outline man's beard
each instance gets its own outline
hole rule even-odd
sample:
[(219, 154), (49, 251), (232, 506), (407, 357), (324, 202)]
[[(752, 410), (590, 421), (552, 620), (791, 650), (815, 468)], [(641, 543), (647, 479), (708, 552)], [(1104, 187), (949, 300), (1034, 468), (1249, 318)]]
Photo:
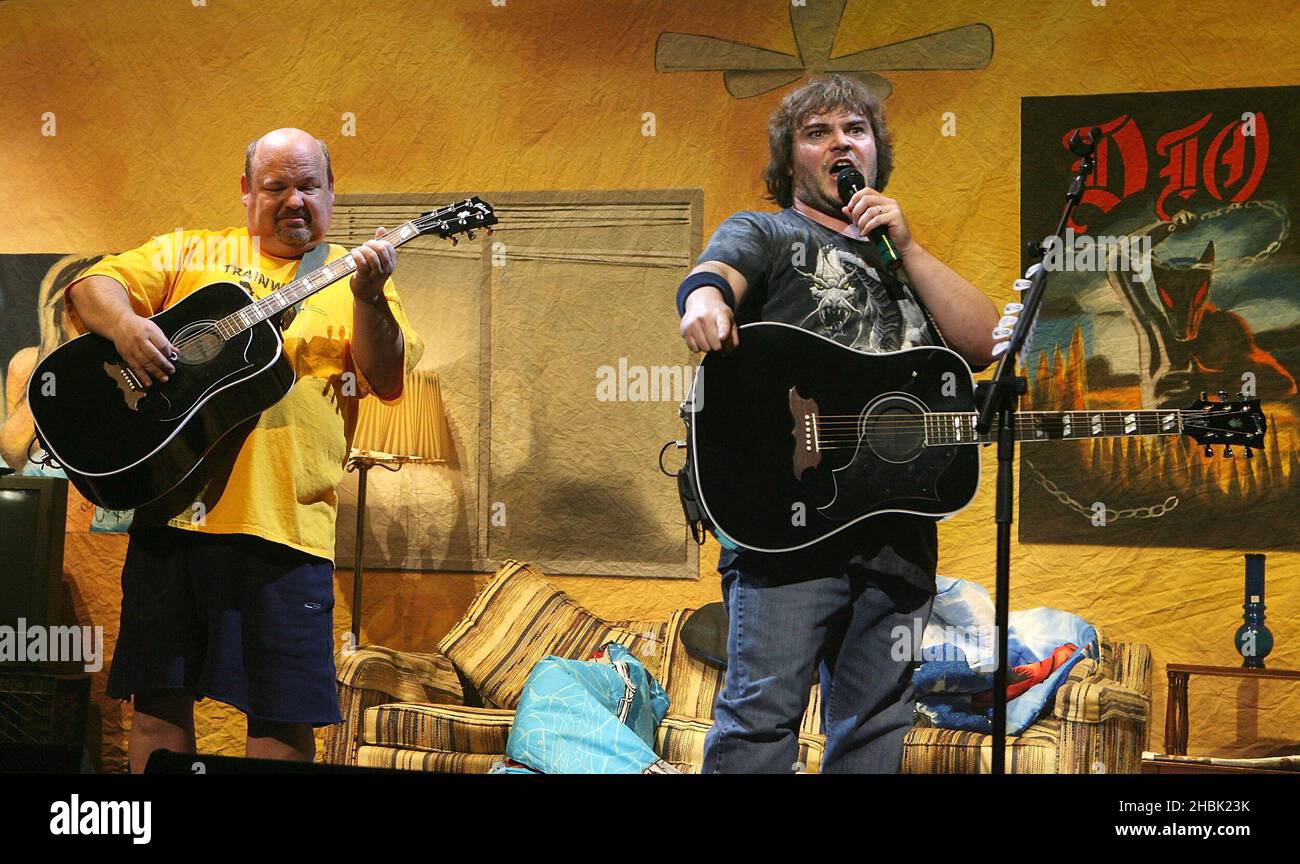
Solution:
[[(839, 220), (848, 221), (843, 209), (844, 204), (840, 199), (837, 188), (832, 194), (826, 192), (820, 177), (813, 178), (804, 173), (796, 175), (795, 190), (795, 195), (806, 204), (816, 210)], [(874, 169), (873, 176), (866, 178), (865, 182), (874, 188)]]
[(285, 221), (277, 220), (276, 229), (276, 236), (283, 244), (291, 246), (302, 246), (309, 242), (312, 238), (311, 224), (303, 216), (305, 224), (300, 227), (288, 225)]
[(842, 205), (837, 195), (829, 197), (820, 183), (812, 182), (806, 176), (801, 178), (796, 182), (795, 193), (797, 197), (807, 205), (820, 212), (837, 219), (846, 220)]

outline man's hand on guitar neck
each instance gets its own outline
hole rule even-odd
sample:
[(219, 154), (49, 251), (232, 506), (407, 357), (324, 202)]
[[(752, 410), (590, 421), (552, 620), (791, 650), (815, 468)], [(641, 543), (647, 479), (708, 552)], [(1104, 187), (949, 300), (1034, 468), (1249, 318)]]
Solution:
[(385, 228), (381, 227), (375, 231), (375, 238), (352, 250), (349, 254), (355, 264), (356, 270), (350, 281), (350, 286), (354, 296), (360, 301), (375, 304), (382, 300), (385, 283), (395, 270), (396, 264), (396, 249), (390, 242), (380, 239), (387, 233)]
[[(734, 311), (728, 306), (721, 291), (711, 286), (703, 286), (691, 292), (685, 301), (685, 312), (680, 323), (680, 332), (687, 346), (693, 351), (728, 351), (739, 345), (739, 329), (736, 324)], [(741, 273), (728, 265), (718, 261), (707, 261), (694, 268), (691, 273), (709, 272), (723, 276), (730, 286), (736, 299), (737, 307), (742, 301), (748, 282)]]
[(392, 399), (401, 393), (403, 384), (405, 342), (402, 332), (384, 295), (384, 286), (396, 267), (396, 249), (390, 242), (380, 239), (388, 232), (381, 226), (375, 233), (375, 238), (352, 250), (350, 254), (357, 267), (350, 284), (354, 297), (354, 332), (350, 347), (359, 369), (381, 398)]

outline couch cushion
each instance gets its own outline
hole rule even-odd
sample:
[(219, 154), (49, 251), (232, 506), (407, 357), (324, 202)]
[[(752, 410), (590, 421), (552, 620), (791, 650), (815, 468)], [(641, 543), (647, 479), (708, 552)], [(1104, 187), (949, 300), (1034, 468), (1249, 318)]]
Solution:
[(1103, 643), (1103, 658), (1109, 660), (1109, 664), (1104, 670), (1106, 677), (1129, 689), (1149, 698), (1151, 694), (1151, 675), (1152, 659), (1149, 647), (1143, 643), (1125, 642)]
[[(712, 721), (677, 716), (669, 714), (656, 729), (655, 749), (665, 761), (684, 773), (699, 773), (703, 757), (704, 742), (708, 731), (712, 726)], [(798, 762), (804, 767), (802, 773), (818, 773), (825, 743), (821, 737), (801, 732), (798, 737)]]
[(551, 654), (566, 659), (586, 659), (606, 642), (618, 641), (638, 657), (650, 658), (659, 652), (653, 634), (631, 632), (601, 620), (546, 581), (542, 573), (527, 564), (512, 560), (505, 563), (475, 597), (465, 615), (440, 642), (438, 647), (474, 686), (488, 707), (516, 708), (524, 683), (536, 662)]
[(342, 723), (329, 726), (326, 732), (322, 760), (330, 764), (354, 764), (365, 710), (375, 705), (393, 702), (411, 702), (461, 704), (464, 700), (462, 686), (451, 661), (443, 655), (402, 652), (380, 646), (371, 646), (354, 651), (342, 651), (337, 658), (337, 682)]
[[(990, 773), (992, 769), (992, 735), (974, 732), (918, 726), (911, 729), (905, 739), (901, 772), (908, 774), (959, 774)], [(1034, 722), (1021, 736), (1007, 736), (1006, 773), (1025, 774), (1058, 774), (1058, 741), (1061, 725), (1054, 717)]]
[(336, 659), (337, 665), (336, 678), (340, 686), (356, 690), (372, 690), (387, 694), (395, 701), (413, 701), (458, 704), (464, 700), (463, 690), (451, 661), (441, 654), (426, 654), (396, 650), (380, 646), (367, 646), (350, 652), (340, 652)]
[(464, 753), (489, 754), (504, 753), (514, 716), (514, 711), (460, 706), (403, 703), (376, 706), (365, 711), (362, 744), (434, 751), (439, 750)]
[[(662, 680), (670, 700), (669, 714), (711, 720), (716, 697), (724, 682), (725, 670), (704, 662), (689, 653), (681, 639), (681, 632), (686, 619), (696, 610), (683, 609), (672, 612), (668, 620), (665, 650), (665, 676)], [(816, 735), (821, 734), (821, 693), (819, 684), (814, 684), (811, 689), (809, 700), (799, 727), (801, 733)]]
[(505, 754), (483, 754), (455, 753), (443, 751), (428, 751), (369, 745), (363, 745), (358, 750), (357, 764), (363, 767), (370, 767), (457, 774), (487, 774), (498, 763), (505, 763)]
[(693, 613), (694, 609), (677, 609), (669, 615), (664, 651), (665, 663), (665, 674), (661, 681), (670, 699), (670, 714), (707, 720), (712, 719), (715, 697), (723, 682), (724, 671), (691, 655), (687, 650), (681, 638), (681, 631), (686, 619)]
[(635, 635), (642, 640), (637, 658), (654, 677), (662, 684), (668, 621), (663, 619), (653, 620), (633, 619), (607, 622), (612, 627)]

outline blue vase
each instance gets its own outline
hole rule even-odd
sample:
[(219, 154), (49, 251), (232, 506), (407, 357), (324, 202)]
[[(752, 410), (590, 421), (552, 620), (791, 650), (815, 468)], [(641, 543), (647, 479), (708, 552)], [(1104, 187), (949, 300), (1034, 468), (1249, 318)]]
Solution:
[(1272, 650), (1274, 646), (1273, 636), (1265, 624), (1265, 604), (1261, 603), (1244, 603), (1243, 625), (1236, 631), (1234, 641), (1238, 652), (1243, 656), (1243, 668), (1265, 668), (1264, 659)]
[(1236, 633), (1234, 641), (1238, 651), (1243, 657), (1243, 668), (1265, 668), (1263, 660), (1273, 649), (1273, 636), (1265, 625), (1265, 575), (1266, 555), (1253, 553), (1245, 555), (1245, 588), (1243, 624)]

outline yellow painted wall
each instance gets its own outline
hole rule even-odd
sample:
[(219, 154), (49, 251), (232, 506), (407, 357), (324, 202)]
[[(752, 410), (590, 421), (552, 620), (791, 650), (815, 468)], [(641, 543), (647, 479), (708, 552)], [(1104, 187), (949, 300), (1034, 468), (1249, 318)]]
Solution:
[[(780, 93), (740, 101), (727, 96), (718, 73), (660, 74), (654, 68), (654, 41), (664, 31), (697, 32), (794, 54), (786, 0), (710, 0), (703, 2), (588, 0), (459, 0), (378, 5), (337, 0), (179, 0), (8, 0), (0, 9), (0, 253), (126, 248), (167, 229), (240, 223), (239, 180), (245, 143), (270, 128), (296, 124), (330, 142), (340, 193), (373, 192), (699, 187), (705, 192), (705, 233), (734, 210), (759, 207), (766, 120)], [(1002, 304), (1018, 271), (1019, 97), (1300, 83), (1300, 60), (1294, 46), (1300, 14), (1291, 0), (1133, 0), (978, 3), (971, 0), (881, 3), (850, 0), (834, 53), (843, 54), (976, 21), (994, 29), (992, 65), (977, 72), (888, 72), (895, 89), (887, 105), (899, 157), (891, 184), (921, 241)], [(1016, 549), (1013, 607), (1046, 605), (1070, 609), (1104, 626), (1113, 638), (1148, 642), (1157, 660), (1150, 745), (1161, 749), (1165, 662), (1234, 663), (1230, 637), (1240, 620), (1242, 566), (1239, 552), (1039, 546)], [(1193, 750), (1256, 754), (1255, 739), (1299, 739), (1300, 691), (1278, 684), (1196, 683), (1192, 693)], [(375, 574), (368, 579), (365, 640), (426, 650), (462, 611), (483, 576), (468, 574)], [(716, 599), (715, 546), (703, 554), (701, 581), (567, 578), (562, 587), (606, 617), (650, 616)], [(82, 624), (105, 624), (110, 646), (115, 635), (122, 538), (72, 534), (66, 563), (75, 612)], [(991, 483), (971, 507), (941, 528), (941, 572), (993, 583)], [(1279, 644), (1269, 665), (1300, 667), (1300, 558), (1278, 553), (1269, 558), (1269, 619)], [(218, 706), (204, 706), (199, 723), (202, 750), (240, 753), (243, 723)], [(123, 764), (126, 724), (121, 707), (102, 699), (103, 673), (95, 679), (107, 768)], [(350, 614), (351, 573), (338, 572), (340, 633)], [(956, 113), (958, 135), (939, 135), (942, 113)], [(341, 136), (344, 112), (355, 113), (356, 137)], [(655, 113), (656, 136), (642, 136), (643, 112)], [(41, 135), (45, 112), (54, 113), (57, 135)], [(664, 327), (675, 326), (666, 296)]]

